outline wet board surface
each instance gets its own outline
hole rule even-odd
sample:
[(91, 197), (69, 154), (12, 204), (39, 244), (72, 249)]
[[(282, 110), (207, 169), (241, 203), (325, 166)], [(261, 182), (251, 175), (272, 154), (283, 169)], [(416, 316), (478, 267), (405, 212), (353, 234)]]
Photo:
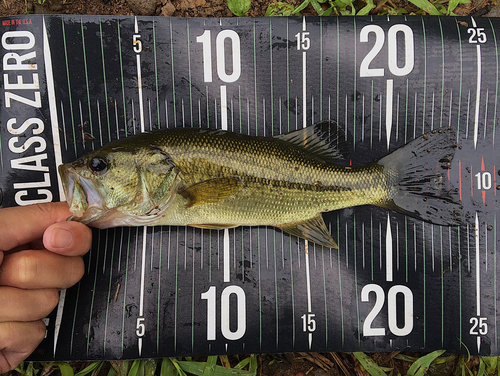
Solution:
[(0, 188), (3, 207), (64, 199), (56, 170), (58, 164), (72, 160), (112, 140), (159, 128), (184, 127), (221, 128), (252, 135), (273, 136), (331, 118), (345, 129), (350, 150), (345, 162), (356, 166), (378, 159), (426, 132), (450, 126), (455, 130), (459, 147), (447, 176), (459, 192), (467, 217), (461, 227), (435, 226), (385, 209), (368, 206), (345, 209), (323, 215), (339, 249), (325, 249), (269, 227), (247, 227), (225, 230), (208, 230), (166, 226), (94, 230), (92, 249), (86, 257), (86, 273), (80, 283), (61, 294), (59, 306), (47, 319), (47, 336), (31, 359), (107, 359), (241, 353), (308, 351), (376, 351), (445, 349), (452, 352), (499, 355), (497, 225), (499, 172), (498, 45), (500, 20), (483, 18), (395, 17), (344, 17), (192, 19), (131, 17), (29, 16), (1, 19), (3, 70), (0, 121)]

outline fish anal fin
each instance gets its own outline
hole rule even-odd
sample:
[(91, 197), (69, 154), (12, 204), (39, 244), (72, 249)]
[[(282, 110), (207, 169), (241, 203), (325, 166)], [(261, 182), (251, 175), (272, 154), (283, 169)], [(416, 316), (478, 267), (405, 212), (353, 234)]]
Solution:
[(243, 184), (241, 178), (237, 176), (230, 176), (228, 177), (219, 177), (206, 180), (192, 185), (188, 187), (180, 188), (177, 192), (188, 201), (186, 207), (187, 208), (203, 204), (216, 203), (229, 197), (242, 189)]
[(285, 232), (307, 240), (326, 247), (337, 249), (338, 247), (336, 243), (332, 238), (330, 233), (320, 213), (317, 217), (301, 222), (296, 222), (277, 225), (275, 226)]
[(335, 162), (343, 159), (349, 150), (344, 131), (333, 121), (327, 120), (313, 125), (280, 135), (274, 136), (274, 138), (290, 143), (298, 147), (306, 150), (316, 157), (328, 162)]
[(203, 229), (215, 229), (217, 230), (222, 229), (226, 229), (238, 227), (238, 225), (232, 224), (190, 224), (190, 226)]

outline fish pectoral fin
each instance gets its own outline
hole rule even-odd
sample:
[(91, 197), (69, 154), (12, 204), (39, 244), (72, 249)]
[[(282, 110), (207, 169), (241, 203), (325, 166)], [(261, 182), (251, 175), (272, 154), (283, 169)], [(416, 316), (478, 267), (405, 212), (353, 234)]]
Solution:
[(179, 189), (177, 192), (187, 200), (186, 208), (192, 207), (197, 205), (215, 203), (225, 199), (242, 189), (243, 183), (240, 177), (236, 176), (230, 176), (228, 177), (221, 177), (209, 179), (192, 185), (188, 187)]
[(283, 224), (274, 226), (285, 232), (318, 244), (327, 247), (337, 249), (338, 246), (331, 236), (321, 215), (321, 214), (316, 217), (302, 222), (296, 222)]
[(238, 227), (240, 225), (228, 224), (190, 224), (190, 226), (203, 229), (216, 229), (214, 230), (221, 229), (226, 229)]

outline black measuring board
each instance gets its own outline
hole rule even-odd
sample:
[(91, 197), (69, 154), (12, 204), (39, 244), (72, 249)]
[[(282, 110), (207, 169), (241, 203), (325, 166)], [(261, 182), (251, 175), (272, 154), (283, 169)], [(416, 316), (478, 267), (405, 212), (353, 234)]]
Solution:
[(143, 227), (94, 230), (91, 250), (85, 258), (87, 272), (79, 284), (61, 293), (59, 307), (47, 319), (47, 336), (31, 359), (111, 359), (239, 353), (307, 351), (373, 351), (445, 349), (452, 352), (499, 355), (497, 224), (500, 161), (498, 155), (500, 109), (498, 103), (500, 19), (440, 17), (328, 17), (204, 19), (88, 16), (31, 16), (0, 18), (3, 71), (0, 119), (0, 183), (2, 207), (64, 199), (56, 169), (57, 164), (70, 161), (110, 141), (149, 130), (176, 127), (206, 127), (227, 129), (251, 135), (274, 136), (331, 118), (345, 130), (350, 150), (344, 163), (360, 165), (375, 161), (429, 131), (450, 127), (456, 132), (458, 147), (449, 172), (450, 185), (459, 192), (466, 214), (462, 226), (440, 227), (387, 210), (366, 205), (324, 214), (325, 221), (340, 249), (326, 249), (268, 227), (247, 227), (225, 230), (204, 230), (186, 227)]

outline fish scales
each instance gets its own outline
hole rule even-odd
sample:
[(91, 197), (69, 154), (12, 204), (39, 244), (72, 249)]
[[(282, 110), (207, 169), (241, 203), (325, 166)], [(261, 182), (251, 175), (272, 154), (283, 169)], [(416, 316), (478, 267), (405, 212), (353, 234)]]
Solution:
[(192, 226), (206, 228), (221, 228), (265, 225), (276, 226), (286, 232), (328, 247), (337, 247), (322, 218), (321, 213), (353, 206), (371, 204), (391, 209), (422, 220), (441, 225), (453, 225), (461, 223), (462, 205), (447, 177), (447, 169), (451, 166), (456, 146), (456, 136), (451, 129), (443, 129), (426, 134), (379, 160), (364, 166), (344, 166), (340, 164), (343, 134), (331, 120), (275, 137), (256, 137), (219, 130), (198, 128), (176, 128), (147, 133), (112, 142), (71, 163), (62, 164), (59, 169), (72, 214), (71, 219), (101, 228), (122, 226), (163, 225)]
[(215, 132), (194, 132), (187, 130), (174, 130), (158, 142), (158, 146), (170, 155), (176, 165), (180, 168), (182, 181), (189, 186), (219, 176), (237, 176), (241, 178), (243, 189), (225, 200), (199, 207), (185, 208), (186, 200), (178, 199), (175, 218), (169, 218), (157, 224), (171, 224), (180, 225), (210, 223), (214, 224), (273, 225), (299, 221), (317, 216), (321, 212), (335, 210), (345, 207), (381, 202), (386, 199), (388, 191), (385, 176), (381, 167), (376, 165), (352, 168), (329, 164), (304, 150), (277, 139), (252, 137), (228, 133), (221, 134), (213, 142)]

